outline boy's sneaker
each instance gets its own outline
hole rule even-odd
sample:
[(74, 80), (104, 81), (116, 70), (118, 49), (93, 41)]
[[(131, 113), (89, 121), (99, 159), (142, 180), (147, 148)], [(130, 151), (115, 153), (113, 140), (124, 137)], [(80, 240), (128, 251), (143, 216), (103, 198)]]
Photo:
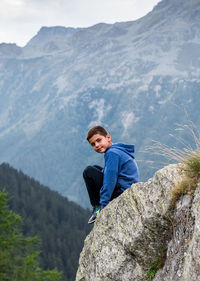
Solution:
[(90, 224), (94, 223), (98, 214), (100, 213), (101, 209), (101, 205), (97, 206), (94, 206), (93, 208), (92, 215), (88, 221), (88, 224)]

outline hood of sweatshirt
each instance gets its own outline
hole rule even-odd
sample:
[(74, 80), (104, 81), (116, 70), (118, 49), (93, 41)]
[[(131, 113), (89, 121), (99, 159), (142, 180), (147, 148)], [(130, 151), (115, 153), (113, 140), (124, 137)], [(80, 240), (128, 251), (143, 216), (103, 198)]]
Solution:
[(115, 149), (120, 150), (125, 152), (130, 156), (133, 158), (135, 158), (134, 153), (134, 145), (125, 144), (121, 143), (115, 143), (109, 147), (107, 151), (111, 149)]

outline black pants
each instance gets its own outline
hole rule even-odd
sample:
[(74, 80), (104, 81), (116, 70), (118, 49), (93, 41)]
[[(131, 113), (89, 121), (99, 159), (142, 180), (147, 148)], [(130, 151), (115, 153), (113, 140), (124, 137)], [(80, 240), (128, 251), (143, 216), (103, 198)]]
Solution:
[[(95, 166), (87, 166), (83, 173), (83, 176), (86, 186), (89, 196), (90, 200), (92, 206), (96, 206), (100, 204), (99, 202), (100, 200), (100, 190), (103, 184), (103, 168), (97, 165), (93, 165)], [(119, 184), (117, 184), (111, 197), (111, 200), (117, 197), (123, 192), (121, 189)]]

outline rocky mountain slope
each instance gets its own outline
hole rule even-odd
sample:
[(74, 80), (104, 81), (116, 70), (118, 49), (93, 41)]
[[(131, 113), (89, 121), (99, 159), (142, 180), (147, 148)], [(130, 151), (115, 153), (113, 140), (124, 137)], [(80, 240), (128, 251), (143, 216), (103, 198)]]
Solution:
[(181, 165), (172, 164), (158, 171), (153, 177), (144, 183), (139, 183), (135, 184), (101, 211), (93, 229), (86, 239), (79, 261), (79, 268), (76, 277), (76, 281), (100, 281), (104, 280), (109, 281), (145, 281), (149, 280), (162, 281), (194, 281), (199, 280), (200, 256), (200, 238), (199, 219), (200, 197), (200, 185), (198, 185), (194, 195), (183, 195), (176, 203), (174, 208), (172, 191), (176, 183), (180, 182), (182, 178)]
[(20, 48), (14, 44), (0, 44), (0, 161), (7, 162), (55, 190), (84, 206), (88, 206), (88, 202), (82, 179), (82, 171), (86, 165), (95, 163), (102, 164), (101, 156), (93, 154), (84, 138), (89, 127), (95, 124), (102, 124), (110, 131), (114, 142), (134, 143), (136, 147), (136, 155), (141, 172), (141, 180), (147, 179), (161, 165), (152, 163), (156, 159), (151, 155), (144, 154), (145, 147), (151, 144), (151, 139), (156, 139), (171, 145), (176, 145), (177, 140), (171, 138), (177, 123), (185, 124), (189, 118), (199, 127), (200, 53), (200, 4), (199, 0), (186, 1), (182, 0), (163, 0), (148, 14), (137, 21), (108, 24), (101, 23), (88, 28), (42, 27), (38, 33), (24, 48)]

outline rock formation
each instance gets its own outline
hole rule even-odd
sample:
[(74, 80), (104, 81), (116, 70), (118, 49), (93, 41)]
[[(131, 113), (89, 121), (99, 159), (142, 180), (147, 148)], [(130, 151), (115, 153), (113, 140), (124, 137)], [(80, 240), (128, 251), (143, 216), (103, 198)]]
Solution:
[(107, 207), (103, 209), (94, 225), (93, 229), (86, 239), (79, 261), (79, 267), (77, 272), (76, 281), (144, 281), (148, 280), (163, 281), (194, 281), (199, 280), (200, 272), (200, 218), (198, 215), (200, 212), (200, 185), (197, 186), (194, 196), (190, 195), (182, 195), (175, 205), (172, 204), (172, 195), (171, 191), (177, 182), (181, 181), (183, 175), (181, 171), (181, 164), (172, 164), (158, 171), (154, 176), (145, 183), (141, 182), (133, 185), (130, 189), (126, 190), (122, 195), (111, 202)]

